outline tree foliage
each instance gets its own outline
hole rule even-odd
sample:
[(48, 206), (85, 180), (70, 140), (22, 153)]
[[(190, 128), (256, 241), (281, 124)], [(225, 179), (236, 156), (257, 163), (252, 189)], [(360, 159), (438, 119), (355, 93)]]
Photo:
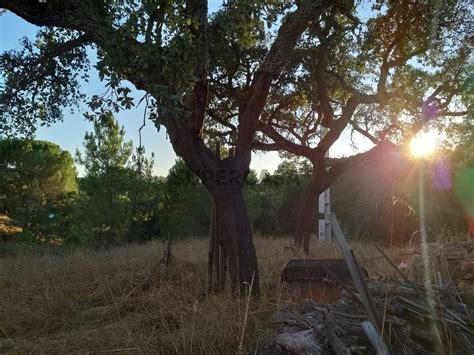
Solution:
[(164, 235), (171, 235), (180, 237), (187, 236), (206, 236), (209, 232), (210, 220), (211, 200), (209, 195), (204, 188), (195, 174), (188, 168), (183, 160), (178, 159), (168, 173), (163, 188), (163, 195), (161, 207), (162, 227), (162, 231)]
[[(36, 40), (33, 42), (26, 38), (21, 39), (21, 49), (8, 51), (1, 54), (0, 59), (0, 68), (5, 79), (0, 88), (0, 132), (11, 135), (14, 131), (18, 134), (29, 135), (35, 131), (37, 125), (45, 125), (62, 119), (64, 107), (72, 108), (81, 102), (86, 96), (80, 92), (79, 83), (83, 80), (87, 80), (87, 71), (89, 67), (84, 41), (84, 37), (77, 37), (76, 31), (47, 28), (39, 31)], [(60, 47), (62, 42), (65, 47)], [(59, 56), (54, 54), (63, 53)]]
[[(24, 228), (30, 229), (42, 236), (51, 236), (59, 232), (53, 228), (60, 229), (58, 223), (63, 226), (67, 217), (64, 213), (64, 203), (69, 199), (69, 195), (77, 192), (76, 171), (73, 160), (69, 152), (63, 150), (58, 146), (50, 142), (15, 138), (0, 140), (0, 195), (2, 207), (2, 212), (10, 215)], [(46, 224), (49, 228), (43, 228)]]
[(115, 169), (125, 168), (132, 154), (132, 142), (124, 142), (125, 131), (123, 127), (121, 128), (116, 120), (109, 114), (102, 119), (94, 122), (94, 132), (87, 132), (84, 138), (84, 156), (79, 151), (75, 154), (77, 163), (84, 166), (87, 175), (95, 175), (106, 176)]
[[(151, 173), (153, 162), (144, 160), (142, 149), (132, 160), (133, 143), (124, 141), (125, 131), (112, 116), (108, 115), (106, 119), (94, 122), (94, 131), (86, 133), (84, 140), (84, 153), (77, 152), (76, 157), (77, 162), (85, 167), (86, 175), (79, 180), (79, 195), (75, 205), (75, 216), (76, 222), (69, 237), (69, 242), (96, 244), (111, 244), (129, 241), (144, 241), (160, 235), (158, 214), (159, 194), (159, 182)], [(139, 163), (140, 170), (136, 169)]]

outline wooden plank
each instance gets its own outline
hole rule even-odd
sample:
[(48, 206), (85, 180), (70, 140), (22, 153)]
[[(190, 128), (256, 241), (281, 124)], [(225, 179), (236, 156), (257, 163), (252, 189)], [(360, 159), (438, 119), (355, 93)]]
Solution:
[(376, 350), (377, 355), (389, 355), (390, 353), (386, 345), (376, 329), (372, 323), (373, 322), (367, 321), (363, 321), (365, 322), (361, 322), (361, 325), (370, 342), (372, 345)]
[(369, 317), (379, 334), (381, 334), (381, 322), (376, 308), (372, 298), (369, 293), (358, 264), (352, 250), (348, 244), (337, 220), (334, 213), (331, 213), (329, 217), (336, 239), (340, 247), (355, 285), (357, 289)]

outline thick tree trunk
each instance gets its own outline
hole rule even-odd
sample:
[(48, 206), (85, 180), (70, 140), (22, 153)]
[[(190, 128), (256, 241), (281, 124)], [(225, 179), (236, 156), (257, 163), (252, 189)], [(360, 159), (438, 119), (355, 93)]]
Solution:
[(213, 192), (213, 195), (216, 206), (216, 220), (219, 233), (220, 242), (223, 246), (224, 250), (227, 255), (232, 292), (239, 295), (245, 295), (248, 291), (251, 284), (253, 295), (259, 294), (259, 276), (257, 258), (252, 236), (252, 232), (242, 191), (242, 186), (238, 185), (225, 186), (217, 186)]
[(303, 249), (304, 253), (309, 253), (309, 248), (310, 236), (317, 218), (318, 210), (318, 202), (319, 196), (324, 190), (320, 180), (317, 175), (313, 175), (310, 181), (304, 190), (303, 195), (300, 201), (298, 214), (296, 224), (296, 229), (294, 239), (294, 244), (296, 248)]
[(399, 152), (391, 142), (384, 142), (366, 152), (355, 155), (349, 158), (341, 159), (338, 163), (334, 163), (328, 168), (323, 161), (313, 161), (313, 170), (310, 182), (306, 187), (300, 202), (294, 241), (295, 247), (302, 249), (307, 253), (309, 249), (310, 236), (319, 211), (318, 204), (319, 195), (336, 182), (341, 175), (350, 169), (369, 161), (375, 161), (384, 157), (388, 154)]
[(245, 173), (248, 169), (248, 165), (240, 168), (236, 167), (235, 157), (229, 157), (223, 160), (204, 146), (203, 141), (193, 138), (192, 131), (184, 129), (180, 130), (170, 121), (167, 127), (175, 152), (182, 157), (188, 166), (201, 180), (213, 197), (216, 208), (216, 223), (220, 242), (228, 259), (228, 268), (232, 289), (237, 295), (246, 293), (252, 283), (252, 294), (259, 294), (259, 277), (257, 259), (252, 237), (252, 232), (242, 191)]

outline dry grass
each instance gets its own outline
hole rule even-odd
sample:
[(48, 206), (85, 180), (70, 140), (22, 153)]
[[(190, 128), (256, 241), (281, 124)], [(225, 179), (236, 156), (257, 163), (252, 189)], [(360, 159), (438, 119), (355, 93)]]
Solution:
[[(157, 242), (144, 245), (131, 245), (100, 253), (79, 251), (67, 256), (42, 256), (22, 255), (0, 259), (0, 352), (37, 352), (41, 353), (78, 352), (195, 353), (217, 354), (238, 352), (245, 317), (246, 301), (233, 299), (228, 293), (204, 298), (206, 268), (207, 240), (194, 239), (177, 242), (173, 245), (173, 266), (167, 274), (156, 266), (163, 253), (163, 245)], [(289, 240), (282, 238), (256, 238), (256, 245), (261, 271), (262, 298), (251, 303), (243, 341), (244, 352), (267, 335), (272, 314), (290, 300), (279, 282), (279, 273), (286, 261), (293, 257)], [(364, 267), (373, 272), (384, 274), (392, 272), (373, 246), (355, 243), (354, 250)], [(311, 257), (327, 258), (340, 256), (337, 246), (332, 243), (313, 243)]]
[(6, 215), (2, 214), (0, 214), (0, 236), (5, 235), (3, 236), (8, 236), (17, 234), (23, 232), (22, 228), (21, 228), (17, 226), (13, 226), (10, 219)]

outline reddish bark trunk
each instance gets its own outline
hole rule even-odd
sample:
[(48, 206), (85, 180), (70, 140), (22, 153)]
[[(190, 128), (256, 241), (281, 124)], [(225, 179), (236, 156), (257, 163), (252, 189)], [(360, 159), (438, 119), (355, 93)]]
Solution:
[[(257, 259), (252, 237), (252, 232), (242, 191), (244, 173), (244, 169), (236, 168), (236, 159), (232, 157), (222, 160), (204, 146), (200, 140), (194, 138), (192, 134), (186, 135), (189, 131), (177, 129), (171, 122), (168, 129), (173, 147), (178, 155), (182, 157), (190, 168), (202, 181), (213, 197), (216, 207), (216, 222), (219, 233), (220, 241), (228, 258), (228, 265), (232, 290), (237, 294), (245, 294), (250, 284), (252, 284), (252, 294), (259, 294), (259, 279)], [(243, 167), (248, 169), (248, 165)]]
[(257, 258), (252, 236), (252, 232), (242, 191), (242, 186), (217, 186), (213, 193), (214, 200), (216, 205), (217, 227), (219, 233), (220, 243), (222, 244), (228, 259), (228, 264), (232, 291), (236, 294), (245, 295), (248, 291), (251, 284), (252, 286), (252, 294), (259, 294), (259, 276)]
[(389, 154), (399, 152), (391, 142), (385, 142), (364, 153), (360, 153), (349, 158), (342, 159), (338, 162), (334, 163), (330, 166), (326, 166), (321, 155), (318, 160), (312, 161), (313, 165), (313, 171), (311, 179), (306, 187), (300, 203), (294, 240), (295, 247), (302, 249), (307, 253), (309, 249), (310, 236), (318, 214), (318, 203), (319, 195), (328, 188), (335, 183), (338, 178), (344, 173), (355, 166), (382, 158)]
[(315, 222), (316, 222), (318, 210), (318, 202), (319, 196), (324, 189), (323, 189), (318, 177), (314, 175), (313, 176), (305, 189), (299, 205), (299, 210), (296, 223), (296, 228), (294, 240), (294, 243), (297, 248), (302, 249), (305, 253), (309, 253), (309, 245), (311, 233)]

